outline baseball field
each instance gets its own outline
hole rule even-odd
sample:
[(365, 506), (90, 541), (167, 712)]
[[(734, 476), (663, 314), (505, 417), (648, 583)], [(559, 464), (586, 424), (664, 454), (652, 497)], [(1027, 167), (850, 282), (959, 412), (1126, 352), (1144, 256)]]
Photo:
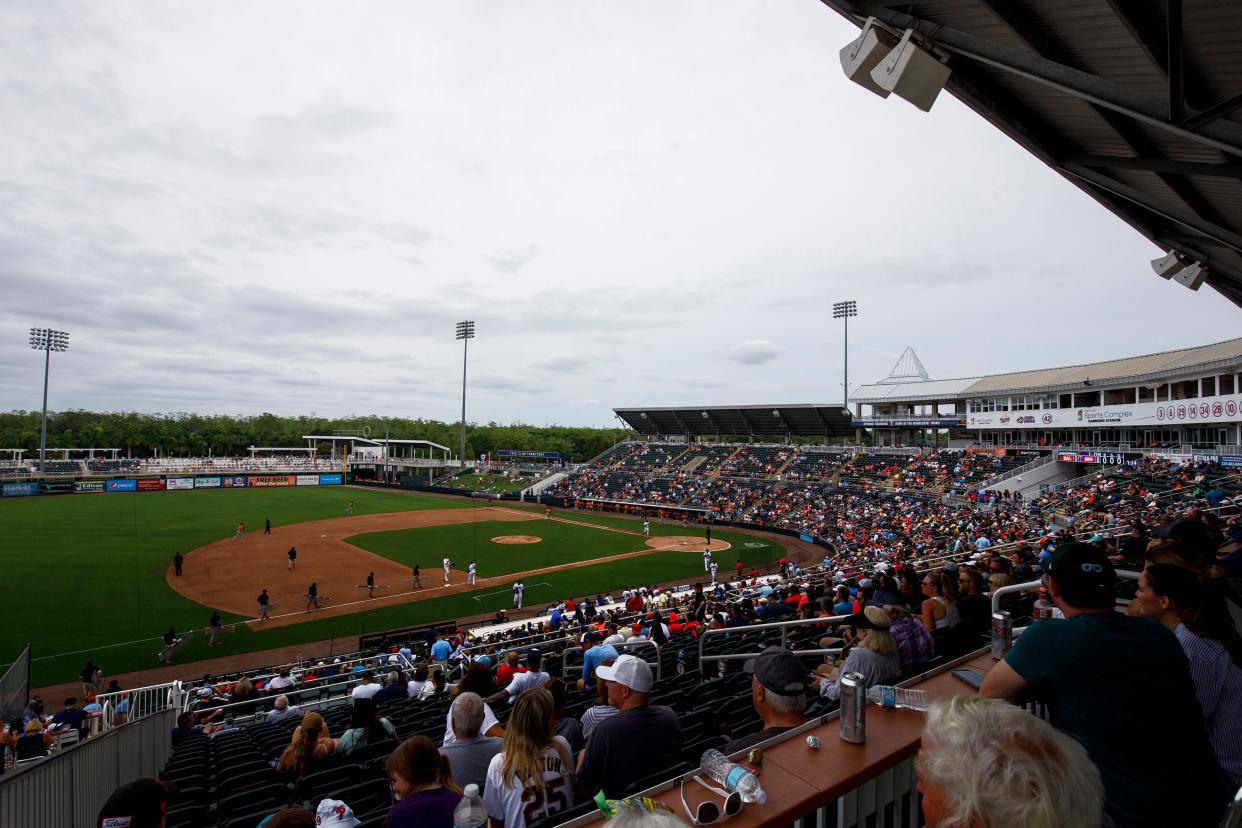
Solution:
[[(527, 607), (637, 584), (703, 577), (703, 530), (651, 522), (651, 538), (644, 538), (636, 521), (593, 514), (557, 511), (550, 521), (539, 507), (348, 487), (87, 494), (0, 500), (0, 561), (7, 586), (0, 635), (0, 664), (12, 660), (28, 642), (32, 645), (32, 684), (38, 686), (71, 680), (89, 657), (111, 675), (156, 667), (164, 631), (196, 632), (175, 654), (177, 664), (335, 638), (347, 640), (364, 632), (493, 612), (512, 605), (511, 583), (524, 581)], [(723, 571), (730, 571), (739, 557), (749, 566), (774, 561), (782, 547), (764, 538), (716, 530), (711, 544)], [(219, 611), (228, 632), (211, 648), (204, 630), (212, 611)], [(270, 621), (258, 621), (257, 594), (265, 588), (271, 597)], [(320, 607), (307, 611), (306, 591), (312, 580), (319, 586)], [(477, 584), (467, 584), (466, 569), (471, 559), (477, 563)], [(178, 551), (184, 556), (183, 575), (176, 576), (171, 560)], [(237, 524), (246, 524), (246, 540), (233, 540)], [(454, 562), (446, 584), (442, 564), (445, 555)], [(289, 569), (289, 548), (297, 548), (296, 567)], [(420, 586), (410, 578), (415, 565), (420, 566)], [(367, 575), (373, 573), (376, 590), (366, 589)], [(271, 535), (264, 534), (264, 520), (271, 520)]]

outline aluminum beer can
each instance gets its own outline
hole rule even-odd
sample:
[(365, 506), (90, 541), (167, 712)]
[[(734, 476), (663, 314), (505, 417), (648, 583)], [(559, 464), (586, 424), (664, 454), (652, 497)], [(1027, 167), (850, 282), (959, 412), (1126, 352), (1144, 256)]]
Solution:
[(840, 679), (841, 694), (840, 707), (841, 737), (843, 741), (859, 744), (865, 743), (865, 727), (866, 699), (865, 678), (861, 673), (844, 673)]
[(1002, 660), (1013, 646), (1013, 624), (1011, 614), (1005, 611), (999, 611), (992, 614), (991, 627), (991, 658), (998, 660)]

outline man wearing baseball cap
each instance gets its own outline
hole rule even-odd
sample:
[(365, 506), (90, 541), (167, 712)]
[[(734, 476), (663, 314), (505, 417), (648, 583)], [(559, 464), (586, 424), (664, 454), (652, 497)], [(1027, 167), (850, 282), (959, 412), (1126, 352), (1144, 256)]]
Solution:
[(1105, 811), (1113, 824), (1129, 826), (1215, 825), (1224, 809), (1220, 776), (1183, 651), (1172, 631), (1149, 619), (1127, 616), (1114, 611), (1116, 572), (1103, 551), (1088, 544), (1068, 543), (1059, 546), (1046, 560), (1049, 594), (1066, 619), (1039, 621), (1026, 629), (1004, 660), (994, 666), (980, 688), (980, 695), (1018, 703), (1031, 697), (1049, 704), (1052, 724), (1081, 742), (1100, 771), (1105, 790)]
[(582, 690), (587, 686), (595, 686), (595, 669), (606, 660), (615, 661), (618, 657), (618, 653), (612, 645), (604, 643), (602, 633), (591, 631), (584, 634), (582, 638), (582, 655), (583, 661), (582, 676), (577, 682), (578, 689)]
[(745, 662), (744, 671), (752, 676), (751, 691), (752, 704), (763, 720), (764, 727), (759, 731), (730, 742), (722, 749), (727, 755), (748, 748), (804, 723), (804, 714), (809, 671), (794, 654), (779, 646), (767, 647), (758, 657)]
[(162, 828), (165, 824), (165, 815), (171, 800), (171, 790), (164, 784), (154, 779), (144, 778), (129, 783), (115, 790), (100, 810), (96, 824), (98, 828)]
[(647, 663), (637, 656), (627, 654), (619, 657), (613, 665), (597, 667), (596, 675), (605, 681), (608, 702), (619, 711), (596, 725), (586, 746), (578, 772), (578, 790), (581, 800), (590, 799), (601, 789), (609, 799), (621, 798), (634, 780), (671, 766), (679, 762), (683, 741), (679, 721), (673, 710), (666, 706), (648, 704), (653, 683), (652, 672)]

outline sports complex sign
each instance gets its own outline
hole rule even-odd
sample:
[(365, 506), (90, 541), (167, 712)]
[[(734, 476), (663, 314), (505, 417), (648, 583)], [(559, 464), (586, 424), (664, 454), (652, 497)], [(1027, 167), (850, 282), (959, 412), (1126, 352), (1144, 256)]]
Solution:
[(988, 412), (968, 415), (966, 427), (995, 429), (1016, 428), (1064, 428), (1118, 425), (1133, 427), (1192, 424), (1197, 422), (1212, 423), (1230, 423), (1242, 420), (1242, 397), (1235, 396), (1087, 408), (1070, 408), (1038, 411), (1029, 413)]

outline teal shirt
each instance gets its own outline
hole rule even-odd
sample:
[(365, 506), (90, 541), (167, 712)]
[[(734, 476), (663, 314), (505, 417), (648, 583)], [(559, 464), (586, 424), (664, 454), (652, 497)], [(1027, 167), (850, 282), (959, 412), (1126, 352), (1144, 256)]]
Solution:
[(1222, 813), (1220, 776), (1184, 653), (1173, 633), (1156, 621), (1109, 612), (1081, 614), (1069, 619), (1040, 621), (1021, 634), (1005, 661), (1030, 684), (1036, 698), (1049, 706), (1051, 723), (1083, 744), (1100, 772), (1105, 790), (1105, 811), (1124, 826), (1192, 826), (1216, 824)]

